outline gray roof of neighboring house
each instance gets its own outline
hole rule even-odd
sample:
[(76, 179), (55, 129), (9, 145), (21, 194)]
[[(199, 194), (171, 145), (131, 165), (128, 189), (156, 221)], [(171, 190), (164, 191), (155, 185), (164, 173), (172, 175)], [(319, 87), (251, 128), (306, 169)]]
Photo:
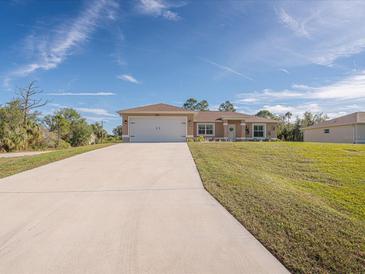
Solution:
[(161, 103), (157, 104), (149, 105), (139, 107), (122, 110), (118, 111), (119, 114), (148, 113), (169, 113), (194, 114), (194, 122), (217, 122), (230, 119), (237, 120), (242, 120), (246, 122), (261, 123), (279, 123), (279, 121), (271, 119), (264, 118), (252, 115), (249, 115), (237, 112), (208, 111), (190, 111), (183, 108)]
[(356, 112), (351, 114), (350, 114), (322, 122), (309, 127), (303, 128), (304, 129), (313, 129), (327, 127), (340, 126), (356, 124), (361, 123), (365, 123), (365, 112)]

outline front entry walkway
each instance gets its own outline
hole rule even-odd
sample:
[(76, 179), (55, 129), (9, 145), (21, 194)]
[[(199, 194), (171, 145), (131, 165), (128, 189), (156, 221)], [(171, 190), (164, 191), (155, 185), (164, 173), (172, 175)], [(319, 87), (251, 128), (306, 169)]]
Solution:
[(120, 144), (79, 155), (0, 180), (0, 273), (183, 273), (286, 273), (286, 269), (214, 199), (204, 189), (186, 143), (170, 143), (168, 144)]

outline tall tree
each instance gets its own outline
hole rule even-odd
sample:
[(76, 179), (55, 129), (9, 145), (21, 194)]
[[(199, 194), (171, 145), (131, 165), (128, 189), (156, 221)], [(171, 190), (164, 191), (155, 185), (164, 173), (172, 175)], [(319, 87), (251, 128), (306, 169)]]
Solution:
[(229, 101), (225, 101), (224, 103), (220, 104), (219, 109), (219, 111), (224, 111), (235, 112), (236, 110), (233, 104)]
[(188, 98), (184, 104), (183, 103), (183, 108), (187, 110), (192, 110), (192, 111), (196, 110), (196, 104), (199, 102), (194, 98), (189, 98), (189, 100)]
[(260, 110), (260, 111), (256, 113), (256, 117), (257, 116), (265, 118), (273, 119), (277, 119), (277, 116), (272, 113), (268, 110)]
[(71, 124), (71, 132), (69, 140), (69, 143), (73, 146), (81, 146), (89, 144), (89, 142), (91, 138), (92, 130), (91, 126), (87, 123), (85, 119), (81, 118)]
[(73, 146), (77, 146), (84, 145), (88, 143), (91, 137), (92, 131), (91, 127), (81, 115), (75, 110), (71, 108), (64, 108), (57, 111), (52, 115), (48, 115), (44, 118), (43, 122), (51, 132), (55, 132), (59, 138)]
[(206, 100), (202, 100), (196, 104), (195, 109), (195, 110), (200, 111), (208, 111), (209, 109), (209, 105), (207, 101)]
[(278, 126), (278, 138), (288, 141), (303, 141), (303, 128), (308, 127), (328, 119), (328, 116), (322, 113), (315, 114), (308, 111), (303, 114), (302, 118), (297, 117), (294, 123), (289, 121), (293, 115), (289, 112), (285, 114), (281, 117), (281, 122)]
[(46, 105), (48, 101), (41, 99), (43, 98), (38, 98), (39, 96), (42, 92), (36, 85), (36, 81), (31, 81), (27, 86), (19, 90), (17, 94), (19, 98), (20, 105), (23, 113), (23, 126), (25, 127), (27, 123), (28, 118), (32, 111), (36, 109)]
[(0, 151), (6, 151), (21, 150), (26, 148), (26, 129), (23, 125), (23, 115), (20, 102), (19, 100), (13, 100), (4, 106), (0, 108)]
[(0, 108), (0, 150), (6, 151), (21, 150), (25, 150), (29, 148), (35, 148), (41, 145), (41, 142), (43, 137), (40, 126), (38, 123), (37, 117), (34, 113), (30, 115), (27, 120), (25, 126), (23, 123), (23, 111), (20, 100), (16, 98), (16, 100), (11, 101), (4, 106)]
[(98, 122), (95, 123), (91, 125), (94, 136), (95, 134), (96, 139), (96, 143), (102, 143), (103, 139), (103, 138), (107, 136), (107, 132), (103, 127), (102, 123)]
[(43, 120), (44, 125), (45, 125), (48, 130), (55, 133), (57, 137), (57, 141), (56, 146), (58, 147), (60, 144), (61, 139), (66, 140), (71, 128), (71, 122), (59, 112), (56, 113), (52, 115), (46, 115)]
[(112, 132), (113, 132), (114, 136), (119, 137), (119, 139), (122, 139), (122, 125), (119, 125), (115, 128), (114, 128)]
[(199, 102), (194, 98), (188, 98), (184, 104), (183, 103), (183, 108), (187, 110), (198, 111), (205, 111), (209, 110), (209, 105), (207, 101), (206, 100), (202, 100)]
[(284, 115), (284, 117), (287, 123), (289, 123), (292, 116), (292, 113), (290, 112), (286, 112)]

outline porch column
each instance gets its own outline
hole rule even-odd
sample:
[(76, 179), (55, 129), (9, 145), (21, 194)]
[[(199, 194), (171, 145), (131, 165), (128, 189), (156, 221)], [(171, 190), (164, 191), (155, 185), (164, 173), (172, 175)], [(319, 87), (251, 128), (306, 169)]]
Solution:
[(240, 124), (241, 126), (241, 134), (240, 139), (243, 140), (245, 139), (246, 133), (246, 123), (243, 121), (242, 120)]
[(228, 139), (228, 121), (224, 121), (223, 123), (224, 131), (224, 138)]

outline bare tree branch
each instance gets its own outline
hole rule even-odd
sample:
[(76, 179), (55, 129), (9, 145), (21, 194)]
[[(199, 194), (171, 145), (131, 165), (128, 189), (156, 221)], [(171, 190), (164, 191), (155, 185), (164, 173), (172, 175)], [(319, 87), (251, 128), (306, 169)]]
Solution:
[(47, 100), (43, 100), (42, 98), (37, 98), (37, 97), (44, 92), (38, 88), (36, 84), (36, 81), (31, 81), (27, 86), (21, 89), (17, 92), (17, 94), (21, 103), (21, 105), (23, 113), (23, 123), (25, 127), (26, 125), (29, 114), (35, 109), (45, 106), (48, 102)]

